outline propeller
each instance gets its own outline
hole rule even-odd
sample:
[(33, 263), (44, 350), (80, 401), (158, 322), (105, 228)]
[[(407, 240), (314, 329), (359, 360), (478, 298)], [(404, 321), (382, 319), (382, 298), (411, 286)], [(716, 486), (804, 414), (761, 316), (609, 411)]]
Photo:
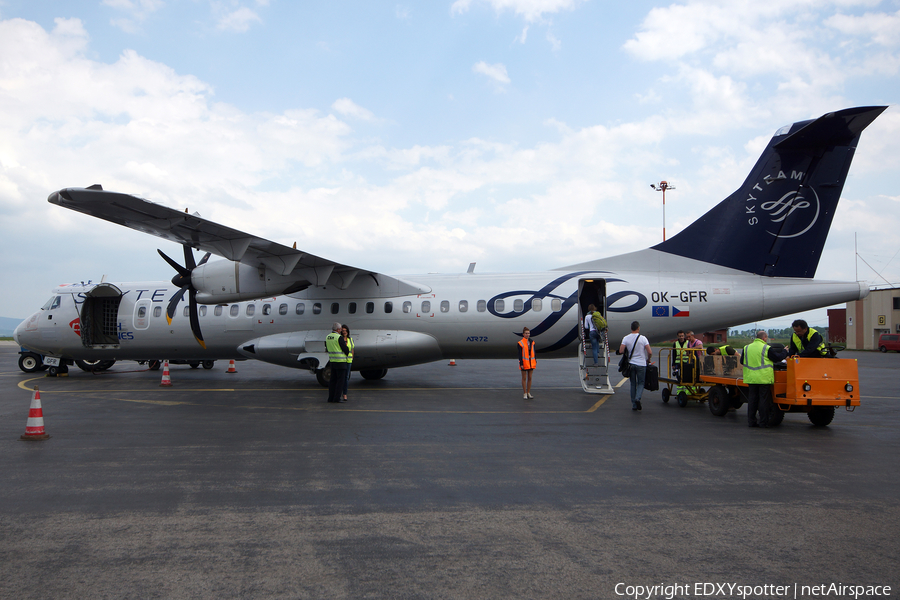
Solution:
[(160, 256), (178, 272), (171, 280), (174, 285), (180, 288), (169, 301), (166, 312), (167, 323), (171, 325), (177, 306), (184, 296), (185, 292), (188, 292), (190, 326), (195, 338), (202, 348), (206, 348), (200, 328), (196, 299), (197, 291), (192, 284), (191, 273), (196, 267), (205, 264), (212, 254), (207, 252), (199, 263), (195, 263), (192, 248), (184, 243), (183, 248), (184, 252), (185, 266), (182, 266), (158, 249)]

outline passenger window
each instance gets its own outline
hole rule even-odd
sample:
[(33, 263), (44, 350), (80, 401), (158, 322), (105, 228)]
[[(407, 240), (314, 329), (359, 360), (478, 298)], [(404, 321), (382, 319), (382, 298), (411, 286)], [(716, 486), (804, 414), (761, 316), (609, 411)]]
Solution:
[(246, 315), (249, 316), (253, 316), (255, 313), (255, 304), (251, 303), (247, 305), (246, 310)]
[(321, 314), (322, 307), (321, 303), (314, 303), (312, 307), (312, 313), (315, 315)]
[(160, 317), (162, 312), (162, 310), (161, 306), (155, 306), (153, 310), (153, 316), (156, 317)]
[(222, 315), (223, 313), (223, 306), (221, 305), (216, 305), (214, 311), (214, 316), (218, 317)]
[(189, 312), (189, 305), (187, 306), (185, 306), (183, 310), (183, 316), (185, 317), (189, 317), (190, 313)]
[(147, 311), (146, 307), (142, 306), (138, 308), (137, 317), (141, 319), (145, 318), (147, 313)]
[(271, 305), (267, 303), (263, 305), (262, 309), (262, 313), (265, 317), (271, 314)]
[(505, 301), (502, 299), (498, 299), (494, 301), (494, 310), (497, 312), (501, 312), (501, 313), (505, 311)]
[(441, 301), (440, 307), (440, 311), (444, 313), (448, 313), (450, 308), (449, 301), (445, 300), (446, 301)]
[(532, 301), (532, 310), (536, 312), (540, 312), (542, 309), (542, 300), (539, 298), (534, 298)]
[(562, 307), (562, 303), (561, 299), (556, 298), (558, 299), (552, 299), (551, 304), (551, 310), (555, 312), (559, 312), (560, 311)]
[(297, 303), (296, 308), (295, 306), (295, 311), (297, 315), (303, 315), (305, 311), (305, 304), (303, 303)]
[(465, 300), (460, 300), (458, 308), (459, 312), (467, 312), (468, 308), (468, 302)]
[(207, 307), (205, 306), (200, 306), (198, 310), (199, 316), (201, 317), (205, 317), (207, 312)]
[(339, 303), (332, 303), (331, 306), (331, 314), (338, 314), (339, 310)]
[(357, 303), (355, 302), (350, 302), (348, 305), (348, 313), (351, 314), (355, 314), (357, 310)]
[(476, 307), (478, 312), (485, 312), (486, 310), (486, 301), (484, 300), (478, 300), (477, 303)]
[(524, 303), (522, 299), (518, 299), (514, 300), (514, 312), (516, 312), (520, 313), (524, 311)]
[(230, 316), (233, 317), (237, 317), (240, 309), (238, 304), (235, 304), (230, 306)]
[(366, 313), (371, 315), (374, 311), (374, 303), (372, 302), (367, 302), (366, 305)]
[(424, 313), (430, 313), (431, 311), (431, 305), (430, 301), (422, 301), (421, 306), (421, 312)]
[(402, 312), (405, 313), (410, 313), (411, 311), (411, 302), (409, 301), (404, 301), (402, 305)]
[(279, 315), (283, 316), (287, 314), (288, 310), (288, 306), (285, 302), (285, 304), (281, 304), (279, 307)]
[(392, 302), (388, 301), (384, 303), (384, 311), (386, 314), (390, 314), (392, 312), (393, 306)]

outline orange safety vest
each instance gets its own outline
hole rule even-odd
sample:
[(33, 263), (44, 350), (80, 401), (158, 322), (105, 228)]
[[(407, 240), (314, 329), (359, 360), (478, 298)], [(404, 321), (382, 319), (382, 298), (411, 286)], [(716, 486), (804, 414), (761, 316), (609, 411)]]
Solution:
[(519, 360), (520, 364), (520, 370), (527, 370), (536, 368), (536, 363), (534, 347), (534, 339), (525, 340), (523, 337), (518, 343), (520, 356)]

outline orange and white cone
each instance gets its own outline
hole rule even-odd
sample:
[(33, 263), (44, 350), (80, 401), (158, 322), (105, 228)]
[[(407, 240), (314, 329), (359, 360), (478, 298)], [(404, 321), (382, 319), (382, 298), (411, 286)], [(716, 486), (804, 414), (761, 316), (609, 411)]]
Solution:
[(162, 387), (167, 387), (172, 386), (172, 383), (170, 377), (168, 360), (164, 361), (163, 373), (160, 385)]
[(26, 426), (25, 434), (20, 437), (20, 440), (33, 441), (45, 440), (50, 437), (45, 431), (39, 390), (37, 386), (34, 386), (34, 391)]
[(449, 366), (456, 366), (456, 362), (455, 359), (451, 359), (448, 365)]
[(234, 359), (231, 359), (227, 370), (226, 373), (237, 373), (237, 371), (235, 367), (235, 363)]

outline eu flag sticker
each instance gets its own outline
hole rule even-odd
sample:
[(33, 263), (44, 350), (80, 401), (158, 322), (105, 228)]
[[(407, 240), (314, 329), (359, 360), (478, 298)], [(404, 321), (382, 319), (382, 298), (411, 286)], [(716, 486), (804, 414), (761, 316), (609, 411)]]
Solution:
[(669, 317), (669, 306), (652, 306), (652, 317)]
[(673, 307), (673, 317), (690, 317), (690, 312), (688, 308), (681, 309), (677, 307)]

